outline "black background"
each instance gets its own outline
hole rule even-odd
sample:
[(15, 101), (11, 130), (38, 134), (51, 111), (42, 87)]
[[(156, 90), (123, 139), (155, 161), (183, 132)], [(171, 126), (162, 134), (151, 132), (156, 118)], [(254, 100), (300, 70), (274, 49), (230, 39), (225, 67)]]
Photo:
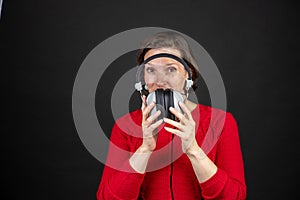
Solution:
[[(2, 93), (3, 106), (2, 151), (2, 180), (5, 192), (12, 199), (95, 199), (95, 195), (101, 176), (103, 165), (88, 152), (81, 142), (76, 131), (72, 115), (72, 90), (77, 71), (85, 58), (93, 48), (110, 36), (129, 29), (148, 26), (170, 28), (188, 35), (201, 44), (217, 64), (224, 81), (227, 94), (228, 110), (233, 113), (238, 123), (245, 166), (246, 181), (248, 189), (248, 199), (288, 199), (297, 194), (297, 188), (299, 164), (299, 133), (298, 129), (299, 119), (298, 87), (299, 47), (299, 22), (296, 4), (291, 1), (263, 1), (259, 0), (245, 1), (232, 0), (222, 1), (203, 1), (191, 0), (174, 2), (170, 0), (150, 1), (143, 1), (60, 0), (38, 0), (14, 1), (4, 0), (0, 25), (0, 34), (2, 81), (5, 87)], [(97, 90), (96, 107), (99, 115), (107, 117), (100, 122), (108, 135), (113, 121), (110, 112), (104, 109), (108, 106), (112, 85), (125, 70), (117, 66), (122, 61), (134, 62), (135, 53), (131, 53), (117, 60), (114, 67), (105, 72), (115, 76), (108, 79), (101, 79), (100, 84), (108, 86), (105, 91)], [(209, 100), (204, 97), (201, 103), (209, 104)], [(205, 91), (201, 86), (199, 91)]]

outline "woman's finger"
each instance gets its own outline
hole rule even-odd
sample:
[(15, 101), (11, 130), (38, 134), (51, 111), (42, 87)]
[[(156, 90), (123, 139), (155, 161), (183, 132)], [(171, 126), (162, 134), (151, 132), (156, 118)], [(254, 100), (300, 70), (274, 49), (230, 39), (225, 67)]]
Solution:
[(180, 107), (186, 115), (188, 118), (188, 119), (192, 119), (192, 116), (190, 111), (184, 103), (179, 101), (179, 105)]
[(142, 103), (142, 107), (141, 108), (143, 112), (146, 106), (146, 96), (144, 95), (141, 96)]
[(167, 130), (169, 132), (174, 134), (180, 137), (180, 139), (183, 135), (183, 131), (182, 133), (181, 131), (177, 129), (173, 129), (168, 127), (164, 127), (166, 131)]
[(173, 107), (170, 107), (169, 109), (171, 113), (172, 113), (180, 120), (185, 116)]
[(153, 103), (152, 101), (143, 111), (143, 121), (145, 121), (148, 117), (149, 113), (151, 110), (155, 105), (154, 101)]
[(160, 116), (161, 112), (159, 109), (158, 111), (157, 111), (152, 115), (145, 120), (147, 121), (145, 121), (147, 125), (145, 126), (150, 126), (154, 121), (155, 120)]
[(169, 107), (170, 112), (174, 114), (176, 117), (180, 119), (182, 115), (180, 112), (173, 107)]
[(156, 129), (162, 124), (163, 120), (164, 119), (161, 119), (157, 121), (150, 126), (151, 128), (151, 129), (155, 130)]
[(163, 121), (171, 125), (172, 125), (177, 128), (181, 130), (183, 126), (182, 124), (173, 120), (166, 118), (162, 119), (165, 120)]

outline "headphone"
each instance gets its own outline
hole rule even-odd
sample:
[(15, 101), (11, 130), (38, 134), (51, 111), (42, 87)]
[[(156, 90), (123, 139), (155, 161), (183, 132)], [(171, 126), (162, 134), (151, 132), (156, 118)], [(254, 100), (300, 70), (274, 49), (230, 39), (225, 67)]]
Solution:
[(150, 115), (153, 115), (156, 111), (160, 110), (161, 111), (161, 115), (157, 118), (157, 120), (161, 119), (164, 117), (174, 120), (175, 120), (175, 115), (173, 114), (169, 111), (169, 107), (173, 107), (178, 111), (183, 114), (182, 110), (181, 109), (178, 104), (180, 102), (178, 101), (184, 102), (184, 99), (182, 95), (178, 92), (174, 90), (169, 89), (165, 90), (161, 89), (158, 89), (153, 92), (150, 93), (147, 97), (146, 102), (148, 106), (153, 100), (156, 104), (154, 108), (150, 111)]
[[(154, 114), (156, 111), (160, 110), (162, 114), (157, 118), (160, 119), (166, 117), (175, 120), (175, 116), (169, 111), (169, 107), (173, 107), (178, 111), (183, 114), (182, 110), (181, 109), (178, 104), (180, 100), (183, 103), (184, 99), (181, 93), (177, 91), (170, 89), (165, 90), (161, 89), (158, 89), (154, 91), (147, 95), (147, 97), (146, 102), (148, 106), (152, 101), (156, 102), (156, 106), (150, 111), (150, 115)], [(140, 66), (137, 71), (136, 78), (135, 89), (143, 95), (143, 91), (147, 90), (147, 86), (145, 84), (143, 85), (141, 79), (140, 81), (141, 73), (143, 72), (145, 65), (146, 64), (150, 61), (154, 59), (162, 57), (166, 57), (171, 58), (181, 63), (184, 67), (188, 74), (188, 79), (186, 80), (185, 87), (186, 93), (188, 97), (188, 92), (193, 83), (189, 66), (188, 65), (184, 60), (172, 54), (164, 53), (159, 53), (161, 54), (156, 54), (150, 57), (143, 61), (143, 62)]]

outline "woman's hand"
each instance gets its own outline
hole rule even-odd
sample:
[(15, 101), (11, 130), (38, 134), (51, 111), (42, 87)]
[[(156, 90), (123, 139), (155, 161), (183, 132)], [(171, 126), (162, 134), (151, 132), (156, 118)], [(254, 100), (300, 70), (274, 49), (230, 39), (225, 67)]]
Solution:
[(173, 108), (170, 108), (170, 111), (179, 119), (179, 123), (170, 119), (164, 118), (165, 122), (172, 125), (177, 128), (164, 127), (166, 130), (180, 137), (182, 142), (182, 148), (183, 152), (187, 155), (190, 160), (197, 178), (200, 183), (204, 182), (210, 178), (215, 174), (217, 170), (217, 166), (206, 156), (205, 152), (201, 149), (197, 143), (195, 136), (195, 126), (196, 124), (192, 117), (191, 113), (188, 109), (186, 105), (180, 102), (179, 101), (179, 105), (185, 114), (182, 114)]
[(173, 128), (165, 127), (166, 130), (180, 137), (182, 142), (182, 149), (184, 153), (188, 154), (195, 149), (198, 149), (199, 147), (196, 141), (195, 136), (195, 126), (196, 124), (192, 117), (191, 113), (185, 104), (181, 102), (179, 102), (179, 106), (180, 106), (184, 113), (185, 114), (182, 114), (171, 106), (169, 110), (176, 116), (179, 121), (179, 122), (166, 118), (164, 118), (164, 121), (169, 124), (177, 128)]
[(156, 122), (157, 117), (161, 114), (159, 110), (154, 114), (152, 116), (148, 116), (151, 110), (155, 105), (154, 101), (147, 106), (146, 103), (146, 98), (143, 94), (142, 99), (142, 124), (143, 140), (142, 144), (131, 157), (130, 156), (129, 162), (132, 168), (137, 172), (143, 174), (145, 173), (146, 169), (150, 156), (154, 150), (156, 146), (157, 134), (157, 129), (159, 126), (163, 121), (162, 119), (157, 121)]
[(156, 145), (157, 135), (157, 128), (162, 124), (163, 120), (163, 119), (156, 121), (157, 117), (161, 114), (161, 111), (157, 111), (156, 113), (151, 116), (149, 116), (149, 114), (152, 109), (155, 105), (154, 101), (147, 106), (146, 103), (146, 96), (143, 95), (142, 98), (142, 124), (143, 138), (143, 142), (141, 147), (140, 147), (142, 152), (151, 152), (155, 149)]

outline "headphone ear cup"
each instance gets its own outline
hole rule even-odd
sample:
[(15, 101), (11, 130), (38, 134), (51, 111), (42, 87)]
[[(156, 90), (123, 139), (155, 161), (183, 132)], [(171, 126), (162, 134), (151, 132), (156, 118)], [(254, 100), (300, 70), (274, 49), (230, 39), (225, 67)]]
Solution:
[[(146, 105), (149, 105), (151, 102), (156, 101), (156, 93), (154, 92), (150, 93), (147, 95), (146, 101)], [(156, 107), (155, 107), (150, 111), (150, 115), (153, 115), (156, 111)]]
[(151, 110), (150, 115), (153, 115), (156, 111), (160, 110), (161, 111), (161, 115), (157, 118), (157, 120), (161, 119), (164, 117), (166, 117), (170, 119), (175, 120), (175, 115), (170, 112), (169, 109), (171, 106), (181, 113), (183, 113), (181, 109), (178, 104), (180, 102), (178, 101), (184, 102), (184, 98), (183, 97), (179, 92), (172, 90), (168, 89), (166, 90), (160, 89), (158, 89), (153, 92), (152, 92), (148, 95), (146, 101), (148, 106), (151, 102), (155, 101), (156, 103), (155, 107)]
[(162, 89), (158, 89), (155, 91), (156, 101), (156, 109), (161, 111), (161, 115), (159, 116), (157, 120), (162, 119), (165, 115), (166, 112), (165, 107), (164, 92)]
[(169, 109), (171, 106), (174, 107), (173, 92), (172, 90), (167, 90), (163, 93), (165, 94), (164, 97), (165, 103), (166, 117), (170, 119), (175, 120), (175, 118), (174, 114), (172, 114), (169, 110)]
[(182, 114), (183, 114), (183, 111), (181, 109), (179, 105), (179, 101), (183, 102), (182, 103), (184, 102), (184, 98), (183, 98), (182, 94), (178, 93), (180, 92), (174, 91), (173, 92), (173, 96), (174, 108), (179, 112)]

